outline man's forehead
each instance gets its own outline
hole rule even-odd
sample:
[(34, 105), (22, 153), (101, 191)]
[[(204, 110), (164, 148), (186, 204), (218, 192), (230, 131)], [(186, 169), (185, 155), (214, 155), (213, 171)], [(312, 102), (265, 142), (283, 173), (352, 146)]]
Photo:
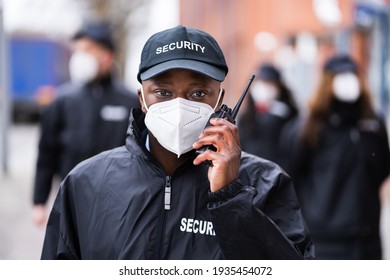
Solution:
[(214, 80), (211, 78), (201, 73), (195, 71), (184, 69), (173, 69), (166, 71), (147, 80), (145, 81), (149, 81), (155, 83), (165, 83), (172, 84), (184, 78), (187, 79), (191, 80), (191, 82), (196, 83), (203, 84), (207, 84), (215, 82), (219, 82)]
[(73, 41), (73, 49), (78, 50), (85, 50), (85, 51), (98, 49), (101, 50), (105, 50), (106, 48), (99, 43), (87, 37), (83, 37)]

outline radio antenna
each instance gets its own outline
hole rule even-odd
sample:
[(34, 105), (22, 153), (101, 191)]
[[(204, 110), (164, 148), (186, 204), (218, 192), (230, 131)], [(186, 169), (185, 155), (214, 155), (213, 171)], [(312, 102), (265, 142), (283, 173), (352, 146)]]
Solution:
[(255, 75), (251, 75), (251, 76), (248, 83), (241, 96), (237, 103), (233, 109), (231, 115), (232, 118), (235, 119), (241, 105), (249, 89), (251, 84), (253, 81), (255, 77)]

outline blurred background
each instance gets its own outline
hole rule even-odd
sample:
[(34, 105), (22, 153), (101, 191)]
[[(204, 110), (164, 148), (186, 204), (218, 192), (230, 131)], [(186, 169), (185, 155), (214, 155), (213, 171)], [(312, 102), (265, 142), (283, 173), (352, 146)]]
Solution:
[[(107, 19), (114, 23), (119, 51), (117, 58), (117, 71), (128, 87), (134, 91), (140, 86), (136, 78), (141, 49), (148, 37), (158, 31), (181, 24), (205, 30), (216, 38), (224, 52), (229, 66), (229, 73), (223, 87), (227, 92), (225, 102), (231, 106), (236, 102), (249, 77), (262, 61), (271, 61), (282, 69), (284, 79), (292, 89), (299, 106), (304, 110), (308, 99), (313, 92), (323, 63), (328, 57), (336, 53), (349, 52), (359, 64), (373, 94), (376, 107), (389, 124), (389, 72), (390, 0), (384, 0), (221, 0), (131, 0), (0, 0), (0, 201), (0, 259), (39, 259), (44, 231), (34, 226), (31, 220), (31, 198), (39, 132), (39, 121), (42, 109), (54, 100), (56, 87), (69, 79), (68, 62), (70, 55), (69, 40), (86, 19)], [(387, 220), (383, 224), (383, 231), (388, 230)], [(385, 258), (390, 258), (386, 246)]]

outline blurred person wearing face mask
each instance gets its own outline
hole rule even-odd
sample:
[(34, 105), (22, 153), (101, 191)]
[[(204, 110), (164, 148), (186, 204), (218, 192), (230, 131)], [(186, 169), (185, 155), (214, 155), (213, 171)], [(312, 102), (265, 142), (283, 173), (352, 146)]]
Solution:
[(101, 152), (124, 144), (130, 109), (139, 106), (136, 94), (129, 91), (115, 75), (113, 68), (115, 60), (115, 46), (110, 25), (105, 22), (86, 22), (72, 39), (72, 53), (69, 63), (69, 72), (71, 81), (58, 88), (56, 100), (46, 108), (41, 120), (41, 128), (33, 196), (33, 220), (39, 226), (44, 226), (47, 219), (46, 205), (52, 188), (54, 178), (63, 179), (75, 165), (88, 158)]
[(330, 58), (324, 65), (322, 79), (309, 105), (308, 115), (300, 121), (295, 134), (284, 135), (285, 139), (295, 144), (286, 149), (292, 151), (291, 162), (287, 170), (293, 179), (304, 215), (312, 234), (317, 259), (382, 259), (382, 251), (380, 232), (380, 203), (379, 190), (390, 169), (390, 157), (387, 132), (383, 121), (375, 111), (371, 101), (371, 96), (359, 72), (358, 66), (349, 55), (338, 55)]
[(292, 93), (283, 81), (280, 71), (276, 67), (269, 63), (262, 63), (257, 72), (256, 78), (250, 90), (250, 96), (247, 97), (247, 108), (239, 115), (238, 122), (241, 146), (244, 151), (251, 153), (264, 158), (278, 163), (283, 167), (279, 144), (280, 140), (280, 133), (289, 122), (297, 116), (298, 112)]
[[(137, 78), (140, 83), (138, 94), (141, 107), (131, 111), (130, 123), (125, 145), (97, 155), (74, 168), (62, 182), (47, 228), (41, 259), (269, 259), (313, 259), (312, 244), (295, 195), (291, 180), (278, 165), (241, 151), (237, 126), (223, 118), (211, 118), (211, 126), (204, 128), (212, 113), (221, 108), (225, 92), (222, 87), (228, 68), (222, 51), (213, 37), (204, 31), (179, 25), (152, 35), (146, 42), (141, 54), (141, 60)], [(195, 150), (209, 144), (216, 147), (197, 154)], [(207, 160), (213, 164), (203, 164)]]

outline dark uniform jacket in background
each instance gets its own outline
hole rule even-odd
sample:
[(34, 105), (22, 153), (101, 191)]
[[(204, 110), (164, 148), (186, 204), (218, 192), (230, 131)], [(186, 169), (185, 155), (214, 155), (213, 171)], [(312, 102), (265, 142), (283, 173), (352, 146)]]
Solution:
[(254, 104), (249, 103), (247, 110), (238, 118), (238, 124), (241, 147), (243, 151), (253, 154), (271, 161), (275, 162), (283, 167), (283, 156), (281, 152), (280, 141), (282, 131), (288, 126), (290, 121), (296, 117), (297, 113), (288, 103), (278, 100), (274, 100), (266, 111), (262, 112), (257, 112)]
[[(348, 104), (335, 101), (322, 130), (319, 147), (313, 152), (302, 146), (295, 150), (295, 156), (291, 157), (292, 161), (287, 171), (291, 175), (294, 182), (304, 215), (312, 235), (316, 250), (316, 259), (381, 259), (380, 224), (380, 212), (379, 189), (380, 185), (389, 174), (390, 168), (390, 158), (387, 134), (384, 124), (379, 117), (363, 118), (357, 104)], [(292, 142), (293, 136), (283, 136), (286, 141)]]
[(40, 138), (33, 200), (34, 204), (42, 204), (46, 202), (51, 189), (53, 176), (57, 175), (61, 178), (65, 177), (70, 170), (80, 162), (103, 151), (123, 145), (125, 142), (129, 116), (131, 107), (139, 107), (139, 102), (137, 96), (129, 91), (120, 83), (109, 77), (98, 82), (92, 83), (82, 86), (78, 86), (69, 84), (61, 87), (57, 99), (45, 110), (41, 123), (41, 134)]
[(242, 152), (239, 180), (234, 181), (218, 192), (211, 193), (207, 175), (208, 167), (204, 165), (194, 166), (191, 159), (179, 167), (172, 176), (168, 176), (162, 167), (144, 146), (146, 130), (143, 120), (144, 115), (139, 109), (132, 112), (126, 145), (100, 154), (83, 162), (70, 172), (63, 182), (49, 219), (43, 248), (42, 259), (250, 259), (296, 259), (313, 258), (313, 249), (310, 237), (299, 207), (291, 180), (276, 164)]

